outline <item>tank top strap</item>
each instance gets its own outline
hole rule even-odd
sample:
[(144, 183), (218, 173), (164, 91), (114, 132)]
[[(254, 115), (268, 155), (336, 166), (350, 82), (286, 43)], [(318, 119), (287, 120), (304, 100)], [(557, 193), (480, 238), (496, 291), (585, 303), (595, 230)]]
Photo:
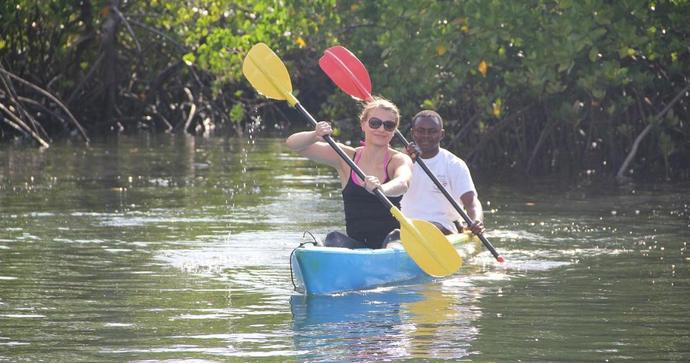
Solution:
[[(388, 166), (392, 159), (391, 155), (389, 150), (386, 150), (384, 161), (384, 172), (385, 178), (384, 183), (390, 180), (390, 177), (388, 173)], [(359, 186), (364, 186), (364, 182), (351, 168), (351, 178), (354, 183)], [(353, 159), (355, 164), (358, 164), (359, 160), (360, 160), (363, 153), (358, 153), (356, 150)]]
[[(359, 177), (355, 171), (351, 169), (351, 179), (355, 184), (359, 186), (363, 186), (364, 185), (364, 181), (360, 178)], [(355, 150), (355, 153), (353, 159), (355, 164), (359, 163), (358, 162), (361, 158), (361, 154), (358, 154), (357, 150)]]
[(385, 182), (389, 181), (390, 179), (388, 172), (388, 166), (392, 158), (389, 150), (386, 150), (386, 152), (384, 162), (384, 168)]

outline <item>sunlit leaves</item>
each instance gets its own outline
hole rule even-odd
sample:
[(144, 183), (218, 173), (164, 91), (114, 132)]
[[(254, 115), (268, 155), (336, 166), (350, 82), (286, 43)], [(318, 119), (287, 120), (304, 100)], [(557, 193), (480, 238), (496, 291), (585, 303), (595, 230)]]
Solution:
[(297, 47), (303, 48), (307, 46), (306, 42), (302, 37), (298, 36), (295, 41), (295, 43), (299, 46)]
[(229, 117), (232, 123), (238, 123), (244, 120), (245, 116), (245, 111), (243, 106), (239, 103), (235, 103), (232, 107), (229, 113)]
[(421, 106), (422, 108), (429, 109), (435, 109), (436, 107), (436, 106), (435, 102), (431, 99), (426, 99), (422, 102)]
[(601, 54), (596, 47), (592, 47), (589, 52), (588, 55), (590, 62), (595, 62), (601, 58), (602, 56)]
[(478, 71), (482, 74), (485, 78), (488, 70), (488, 66), (486, 61), (482, 60), (479, 64), (478, 67)]
[[(302, 16), (303, 4), (292, 2), (288, 4), (278, 1), (245, 0), (240, 2), (227, 0), (200, 0), (195, 2), (179, 1), (160, 2), (163, 10), (157, 18), (151, 18), (155, 25), (169, 30), (192, 51), (181, 56), (185, 63), (209, 72), (216, 77), (216, 81), (224, 84), (233, 83), (242, 83), (241, 66), (243, 56), (252, 45), (258, 42), (264, 42), (279, 50), (306, 48), (308, 44), (303, 34), (313, 33), (316, 28), (315, 23)], [(311, 8), (333, 5), (331, 0), (311, 2)], [(330, 17), (321, 16), (321, 22)]]
[(184, 62), (189, 66), (193, 65), (196, 59), (196, 55), (195, 57), (194, 53), (188, 53), (183, 56), (183, 58)]
[(502, 109), (503, 103), (502, 99), (498, 98), (492, 104), (492, 113), (493, 117), (498, 118), (500, 118), (502, 114)]

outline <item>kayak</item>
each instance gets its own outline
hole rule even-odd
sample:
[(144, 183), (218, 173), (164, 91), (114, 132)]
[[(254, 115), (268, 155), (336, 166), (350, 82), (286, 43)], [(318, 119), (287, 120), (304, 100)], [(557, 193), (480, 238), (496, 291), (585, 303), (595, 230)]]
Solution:
[[(309, 295), (325, 295), (357, 290), (364, 290), (384, 286), (406, 283), (429, 281), (432, 277), (423, 272), (405, 251), (400, 243), (393, 242), (383, 249), (352, 249), (336, 247), (327, 247), (304, 244), (294, 250), (290, 258), (290, 262), (294, 285), (298, 292)], [(446, 236), (458, 251), (461, 257), (466, 258), (477, 254), (481, 248), (481, 241), (469, 232)]]

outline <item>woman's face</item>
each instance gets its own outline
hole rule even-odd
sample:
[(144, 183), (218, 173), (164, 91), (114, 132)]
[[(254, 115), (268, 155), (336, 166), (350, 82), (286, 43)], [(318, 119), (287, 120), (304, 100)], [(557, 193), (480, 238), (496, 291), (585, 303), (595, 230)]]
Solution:
[[(388, 145), (393, 137), (398, 125), (395, 114), (391, 111), (381, 108), (373, 108), (367, 115), (360, 125), (365, 135), (365, 139), (367, 143), (372, 143), (378, 145)], [(394, 124), (394, 128), (390, 129)]]

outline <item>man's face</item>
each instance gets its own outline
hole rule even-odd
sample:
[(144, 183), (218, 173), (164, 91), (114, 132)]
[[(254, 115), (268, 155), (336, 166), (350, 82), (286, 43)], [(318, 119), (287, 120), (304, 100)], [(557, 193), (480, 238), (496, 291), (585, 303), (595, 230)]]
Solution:
[(412, 132), (414, 141), (418, 146), (422, 152), (422, 157), (433, 156), (437, 153), (440, 146), (440, 142), (444, 135), (444, 131), (441, 126), (440, 121), (434, 117), (419, 117), (415, 122)]

